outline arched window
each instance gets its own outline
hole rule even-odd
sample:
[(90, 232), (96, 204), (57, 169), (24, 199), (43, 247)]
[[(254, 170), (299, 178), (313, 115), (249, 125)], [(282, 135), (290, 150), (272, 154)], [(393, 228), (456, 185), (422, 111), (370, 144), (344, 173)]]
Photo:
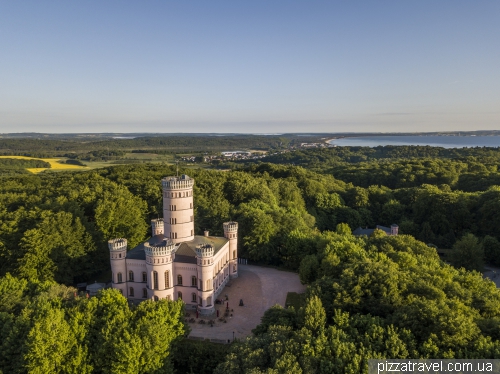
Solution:
[(142, 272), (142, 282), (147, 282), (147, 274), (146, 272)]
[(134, 280), (134, 275), (133, 271), (129, 271), (129, 281), (133, 282)]
[(192, 302), (196, 303), (197, 299), (197, 294), (196, 293), (192, 293)]
[(145, 298), (147, 298), (147, 289), (145, 288), (144, 287), (142, 291), (143, 293), (142, 297)]
[(177, 297), (178, 299), (182, 300), (182, 292), (179, 291)]
[(159, 300), (158, 296), (154, 296), (154, 301), (158, 301)]
[(192, 286), (196, 287), (197, 285), (197, 280), (196, 276), (192, 276)]
[(118, 283), (122, 283), (122, 273), (118, 273), (117, 276), (117, 281)]
[(164, 275), (165, 279), (165, 288), (170, 288), (169, 275), (169, 271), (165, 271)]
[(207, 298), (207, 306), (211, 306), (212, 304), (212, 297), (211, 296)]
[(129, 289), (129, 295), (130, 297), (134, 297), (134, 289), (135, 288), (131, 287)]
[(153, 287), (154, 289), (158, 289), (158, 274), (155, 270), (153, 273)]
[(182, 276), (180, 275), (179, 274), (177, 278), (178, 282), (178, 285), (182, 285), (183, 283)]

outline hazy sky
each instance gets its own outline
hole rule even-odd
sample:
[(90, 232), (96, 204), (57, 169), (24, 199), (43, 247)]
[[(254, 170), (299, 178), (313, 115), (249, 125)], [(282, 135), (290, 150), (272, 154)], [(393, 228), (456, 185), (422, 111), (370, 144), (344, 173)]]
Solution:
[(500, 1), (423, 0), (363, 1), (274, 1), (160, 0), (138, 1), (66, 1), (0, 1), (0, 132), (277, 132), (414, 131), (500, 129)]

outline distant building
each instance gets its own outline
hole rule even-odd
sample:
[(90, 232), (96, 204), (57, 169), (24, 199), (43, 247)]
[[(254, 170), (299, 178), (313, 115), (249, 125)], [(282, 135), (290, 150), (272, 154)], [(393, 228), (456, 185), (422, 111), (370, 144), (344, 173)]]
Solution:
[(169, 177), (162, 179), (164, 218), (152, 220), (152, 238), (127, 252), (127, 240), (122, 238), (108, 241), (112, 272), (112, 287), (120, 290), (129, 300), (138, 301), (149, 299), (156, 300), (162, 299), (183, 300), (187, 309), (199, 310), (200, 314), (208, 315), (214, 312), (215, 299), (220, 294), (230, 278), (238, 277), (237, 264), (237, 240), (238, 222), (227, 222), (223, 224), (224, 237), (210, 236), (207, 230), (202, 237), (194, 234), (193, 188), (194, 180), (185, 174), (180, 177)]
[(104, 283), (97, 283), (97, 281), (93, 284), (89, 284), (91, 285), (86, 286), (86, 291), (88, 292), (89, 296), (96, 296), (99, 290), (106, 288), (106, 284)]
[(365, 235), (369, 236), (377, 229), (381, 230), (387, 234), (387, 235), (392, 236), (398, 235), (398, 232), (399, 226), (395, 224), (392, 224), (391, 227), (388, 227), (377, 225), (375, 229), (363, 228), (359, 227), (353, 231), (353, 235), (360, 236)]

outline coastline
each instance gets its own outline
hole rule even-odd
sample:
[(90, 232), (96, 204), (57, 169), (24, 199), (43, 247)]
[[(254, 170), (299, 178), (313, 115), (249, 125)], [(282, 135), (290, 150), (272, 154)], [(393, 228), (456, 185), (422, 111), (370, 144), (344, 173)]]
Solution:
[(464, 148), (479, 147), (500, 148), (500, 136), (494, 135), (487, 135), (479, 136), (474, 134), (468, 135), (436, 135), (438, 134), (386, 135), (378, 134), (376, 135), (349, 136), (330, 137), (324, 140), (328, 145), (333, 146), (369, 147), (388, 146), (424, 146), (446, 148)]

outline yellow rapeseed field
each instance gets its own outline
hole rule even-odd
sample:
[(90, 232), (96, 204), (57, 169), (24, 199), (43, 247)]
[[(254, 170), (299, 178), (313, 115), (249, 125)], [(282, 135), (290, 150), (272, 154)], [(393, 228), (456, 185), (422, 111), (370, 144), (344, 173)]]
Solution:
[[(63, 164), (59, 163), (60, 159), (54, 158), (38, 158), (22, 156), (0, 156), (0, 158), (23, 159), (28, 159), (41, 160), (50, 163), (52, 169), (56, 170), (67, 169), (88, 169), (88, 167), (79, 166), (77, 165)], [(48, 169), (46, 168), (27, 168), (26, 170), (36, 174)]]

